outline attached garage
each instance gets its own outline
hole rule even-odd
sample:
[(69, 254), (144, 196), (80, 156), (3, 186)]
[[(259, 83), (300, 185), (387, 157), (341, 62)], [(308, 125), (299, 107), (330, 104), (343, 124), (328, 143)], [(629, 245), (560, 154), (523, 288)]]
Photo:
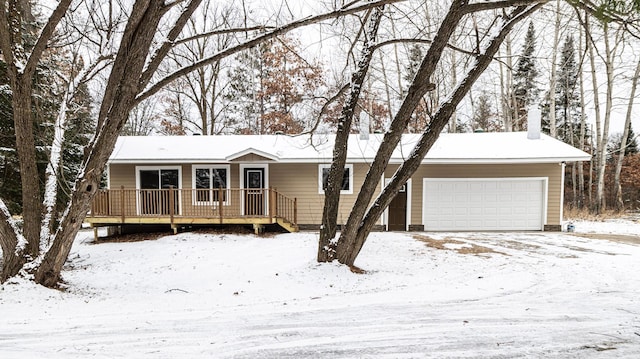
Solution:
[(548, 181), (546, 177), (513, 177), (509, 178), (423, 178), (423, 219), (424, 229), (428, 231), (496, 230), (543, 230), (546, 216)]

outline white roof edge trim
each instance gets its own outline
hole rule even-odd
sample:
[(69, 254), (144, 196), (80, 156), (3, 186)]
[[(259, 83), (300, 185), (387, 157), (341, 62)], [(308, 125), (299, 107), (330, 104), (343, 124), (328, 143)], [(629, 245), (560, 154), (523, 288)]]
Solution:
[(240, 151), (230, 155), (225, 158), (228, 161), (232, 161), (243, 156), (250, 154), (255, 154), (268, 159), (275, 161), (279, 161), (281, 159), (280, 158), (269, 153), (252, 148), (247, 148), (247, 149)]
[[(589, 161), (591, 157), (577, 157), (575, 158), (539, 158), (533, 159), (529, 158), (519, 159), (424, 159), (420, 164), (516, 164), (539, 163), (550, 163), (573, 162)], [(168, 160), (126, 159), (128, 160), (110, 160), (107, 164), (230, 164), (232, 160), (225, 159), (197, 160), (184, 159), (176, 160), (177, 159)], [(331, 162), (331, 158), (318, 158), (308, 159), (305, 158), (301, 159), (281, 159), (277, 161), (280, 163), (290, 163), (325, 164)], [(373, 159), (366, 159), (360, 158), (354, 159), (347, 158), (347, 163), (371, 163)], [(391, 164), (402, 164), (405, 160), (392, 158), (389, 162)], [(255, 163), (269, 163), (266, 161), (255, 161)]]
[(199, 159), (195, 160), (187, 159), (171, 159), (161, 160), (153, 159), (155, 160), (143, 159), (126, 159), (124, 160), (109, 160), (106, 164), (137, 164), (141, 165), (150, 164), (156, 165), (154, 164), (227, 164), (231, 163), (224, 159), (217, 159), (205, 160)]
[[(562, 158), (519, 158), (507, 159), (509, 158), (501, 159), (424, 159), (420, 164), (483, 164), (502, 163), (506, 164), (511, 163), (515, 164), (538, 163), (550, 163), (573, 162), (591, 161), (591, 157), (564, 157)], [(394, 163), (392, 160), (390, 163)]]

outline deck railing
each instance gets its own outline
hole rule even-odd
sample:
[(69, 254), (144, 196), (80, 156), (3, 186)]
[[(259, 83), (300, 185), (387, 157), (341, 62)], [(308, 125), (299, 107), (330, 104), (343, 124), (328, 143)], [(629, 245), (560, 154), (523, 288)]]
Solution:
[(120, 188), (99, 190), (93, 200), (89, 217), (121, 217), (124, 224), (126, 218), (137, 217), (159, 217), (168, 218), (180, 217), (216, 219), (235, 218), (279, 218), (295, 225), (297, 221), (297, 201), (283, 195), (276, 190), (271, 188), (231, 189), (131, 189)]

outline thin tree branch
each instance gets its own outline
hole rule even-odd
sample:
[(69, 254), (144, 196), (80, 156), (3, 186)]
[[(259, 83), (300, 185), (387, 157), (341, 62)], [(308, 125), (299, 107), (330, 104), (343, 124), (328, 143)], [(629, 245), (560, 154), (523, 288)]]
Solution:
[(264, 34), (255, 37), (235, 46), (223, 50), (209, 57), (182, 68), (170, 74), (139, 94), (136, 99), (136, 103), (140, 102), (154, 94), (171, 82), (200, 68), (216, 62), (223, 58), (228, 57), (241, 51), (255, 46), (266, 40), (273, 38), (282, 34), (301, 27), (317, 23), (322, 21), (347, 15), (367, 10), (371, 8), (393, 3), (401, 2), (407, 0), (379, 0), (348, 9), (341, 9), (333, 11), (320, 15), (307, 17), (276, 28)]
[(526, 6), (534, 4), (545, 4), (551, 0), (503, 0), (491, 2), (487, 1), (470, 4), (462, 11), (466, 14), (483, 11), (491, 10), (508, 8), (509, 7)]
[(165, 42), (157, 50), (153, 55), (147, 67), (142, 73), (140, 81), (140, 89), (143, 89), (148, 83), (166, 56), (173, 46), (174, 41), (182, 31), (187, 22), (200, 4), (202, 0), (192, 0), (174, 24), (169, 33)]
[[(414, 43), (429, 44), (433, 43), (433, 40), (427, 39), (405, 38), (395, 38), (397, 39), (392, 39), (380, 42), (375, 45), (374, 49), (378, 50), (376, 49), (386, 46), (398, 43)], [(471, 56), (477, 56), (478, 52), (466, 50), (456, 46), (449, 44), (446, 47), (455, 51)]]
[(42, 54), (47, 47), (47, 44), (54, 33), (55, 29), (60, 21), (65, 15), (71, 3), (71, 0), (61, 0), (49, 18), (46, 24), (43, 28), (25, 66), (24, 73), (28, 75), (28, 78), (35, 70), (37, 65), (41, 58)]
[(313, 128), (307, 131), (300, 133), (300, 135), (310, 134), (312, 137), (321, 122), (322, 115), (326, 112), (329, 106), (335, 102), (342, 96), (343, 96), (350, 87), (350, 85), (346, 84), (339, 89), (336, 94), (329, 98), (325, 102), (320, 110)]
[(255, 27), (230, 28), (228, 29), (214, 30), (200, 34), (199, 34), (175, 41), (173, 45), (179, 45), (196, 40), (207, 37), (242, 32), (252, 31), (256, 31), (271, 30), (275, 28), (274, 26), (253, 26)]

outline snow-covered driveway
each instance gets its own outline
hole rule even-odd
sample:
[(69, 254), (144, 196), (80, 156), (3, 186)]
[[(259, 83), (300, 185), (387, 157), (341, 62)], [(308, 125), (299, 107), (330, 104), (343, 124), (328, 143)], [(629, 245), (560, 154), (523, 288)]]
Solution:
[(48, 290), (23, 283), (0, 286), (0, 358), (62, 358), (85, 357), (114, 358), (370, 358), (511, 358), (515, 357), (590, 358), (640, 358), (640, 246), (633, 242), (640, 225), (628, 222), (598, 223), (577, 223), (578, 231), (600, 233), (574, 235), (558, 233), (373, 233), (356, 264), (368, 272), (360, 276), (336, 264), (319, 265), (314, 261), (317, 233), (302, 233), (264, 237), (186, 233), (145, 242), (89, 244), (90, 233), (80, 234), (65, 275), (70, 288), (65, 292)]

